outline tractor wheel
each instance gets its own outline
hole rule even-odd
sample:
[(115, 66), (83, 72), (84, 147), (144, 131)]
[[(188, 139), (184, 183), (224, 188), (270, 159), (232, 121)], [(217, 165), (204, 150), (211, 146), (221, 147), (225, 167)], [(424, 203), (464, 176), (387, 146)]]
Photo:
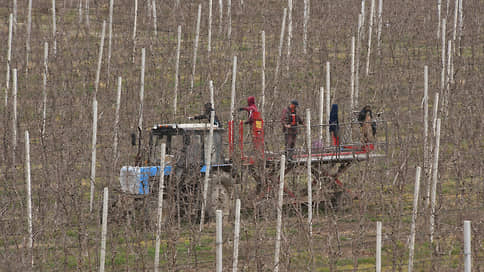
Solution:
[(230, 174), (220, 171), (214, 173), (210, 180), (209, 193), (209, 201), (207, 207), (208, 210), (207, 213), (210, 217), (215, 217), (216, 213), (216, 210), (222, 210), (224, 216), (228, 216), (230, 213), (232, 205), (231, 195), (232, 191), (232, 182)]

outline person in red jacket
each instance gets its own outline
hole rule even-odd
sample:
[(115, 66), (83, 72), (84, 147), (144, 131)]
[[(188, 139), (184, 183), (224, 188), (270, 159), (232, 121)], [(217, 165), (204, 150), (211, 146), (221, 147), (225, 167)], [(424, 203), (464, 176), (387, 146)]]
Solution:
[(283, 110), (281, 120), (284, 136), (285, 134), (285, 142), (286, 154), (289, 160), (290, 159), (294, 150), (297, 136), (298, 129), (298, 125), (303, 125), (304, 123), (303, 119), (298, 115), (296, 109), (298, 105), (298, 101), (293, 100), (289, 106)]
[(239, 111), (247, 111), (248, 113), (248, 120), (243, 123), (248, 124), (249, 124), (252, 126), (254, 122), (253, 112), (258, 112), (257, 106), (255, 104), (255, 97), (253, 96), (249, 96), (248, 99), (248, 106), (239, 108)]

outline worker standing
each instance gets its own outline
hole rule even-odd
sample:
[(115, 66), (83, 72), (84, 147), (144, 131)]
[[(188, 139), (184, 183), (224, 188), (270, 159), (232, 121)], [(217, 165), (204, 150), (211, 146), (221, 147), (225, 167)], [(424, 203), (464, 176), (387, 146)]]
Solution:
[(248, 106), (239, 108), (239, 111), (247, 111), (248, 113), (248, 117), (247, 121), (243, 122), (246, 124), (250, 124), (252, 126), (255, 120), (254, 119), (254, 113), (259, 111), (256, 105), (255, 104), (255, 97), (253, 96), (249, 96), (248, 99)]
[[(197, 115), (192, 117), (188, 117), (189, 120), (202, 120), (206, 119), (209, 123), (210, 121), (211, 115), (211, 111), (215, 111), (214, 110), (211, 103), (209, 102), (207, 102), (204, 106), (204, 113), (200, 115)], [(214, 125), (220, 128), (222, 127), (222, 126), (216, 114), (214, 117)]]
[(303, 125), (304, 123), (303, 119), (297, 114), (298, 101), (293, 100), (288, 107), (283, 110), (282, 115), (281, 122), (283, 127), (283, 131), (285, 138), (285, 146), (286, 154), (290, 160), (291, 159), (295, 146), (298, 130), (298, 125)]

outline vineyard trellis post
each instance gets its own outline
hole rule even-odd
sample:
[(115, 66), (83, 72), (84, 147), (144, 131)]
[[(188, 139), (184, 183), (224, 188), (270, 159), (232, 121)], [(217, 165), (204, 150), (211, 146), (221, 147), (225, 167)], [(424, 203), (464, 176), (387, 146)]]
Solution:
[(205, 212), (207, 205), (207, 199), (208, 191), (211, 166), (212, 155), (211, 152), (213, 144), (213, 125), (215, 118), (215, 111), (212, 110), (210, 116), (208, 143), (207, 152), (205, 152), (205, 161), (206, 169), (204, 178), (202, 202), (200, 222), (199, 232), (203, 231)]
[(380, 57), (381, 53), (381, 34), (383, 22), (382, 21), (382, 14), (383, 0), (379, 0), (378, 13), (378, 17), (377, 36), (377, 48), (378, 54)]
[(467, 272), (471, 272), (472, 270), (472, 260), (471, 239), (471, 221), (465, 220), (464, 223), (464, 271)]
[(95, 88), (94, 99), (96, 99), (99, 87), (100, 75), (101, 67), (102, 63), (103, 51), (105, 35), (105, 31), (106, 21), (103, 21), (101, 36), (101, 39), (99, 49), (99, 55), (98, 59), (96, 75), (95, 84)]
[[(424, 173), (424, 177), (428, 177), (429, 173), (429, 159), (428, 126), (428, 119), (429, 115), (428, 108), (428, 67), (426, 64), (424, 67), (424, 91), (423, 102), (424, 110), (423, 108), (424, 122), (424, 139), (423, 143), (424, 155), (423, 165)], [(429, 195), (430, 191), (431, 190), (427, 190), (426, 195), (427, 196)], [(430, 183), (428, 183), (426, 188), (429, 189), (430, 187)]]
[(238, 268), (238, 254), (239, 248), (238, 250), (239, 245), (240, 235), (240, 213), (241, 203), (240, 199), (236, 199), (235, 212), (234, 234), (233, 257), (233, 267), (232, 272), (237, 272)]
[(28, 3), (28, 8), (27, 13), (28, 11), (27, 20), (27, 29), (26, 48), (26, 66), (25, 70), (26, 74), (26, 79), (28, 76), (29, 64), (29, 60), (31, 49), (30, 43), (31, 39), (31, 35), (32, 15), (32, 0), (29, 0)]
[(441, 38), (440, 37), (441, 23), (441, 5), (442, 7), (441, 2), (443, 0), (437, 0), (437, 18), (438, 22), (437, 31), (437, 39)]
[(13, 108), (12, 129), (12, 163), (15, 167), (16, 160), (17, 144), (17, 93), (18, 89), (17, 78), (17, 69), (13, 69), (13, 91), (12, 95), (13, 103)]
[(282, 52), (284, 38), (285, 26), (286, 19), (287, 13), (287, 8), (284, 8), (283, 14), (283, 18), (281, 28), (280, 39), (279, 41), (278, 54), (275, 71), (274, 82), (275, 86), (273, 96), (274, 98), (277, 97), (277, 89), (278, 81)]
[(291, 51), (292, 30), (292, 18), (293, 2), (292, 0), (288, 0), (288, 16), (287, 14), (288, 24), (287, 47), (286, 67), (286, 71), (289, 72), (290, 59)]
[(418, 211), (419, 190), (420, 186), (421, 167), (417, 167), (416, 170), (416, 174), (414, 190), (413, 208), (412, 219), (410, 236), (409, 251), (409, 255), (408, 272), (412, 272), (413, 268), (414, 254), (414, 250), (416, 226), (416, 222)]
[(324, 105), (324, 87), (320, 87), (320, 92), (319, 99), (320, 97), (319, 104), (319, 141), (321, 145), (323, 142), (323, 134), (324, 128), (323, 130), (324, 118), (323, 114), (324, 110)]
[(311, 117), (310, 110), (308, 107), (306, 110), (306, 119), (307, 141), (308, 156), (307, 161), (307, 182), (308, 204), (308, 231), (310, 243), (309, 242), (310, 246), (312, 245), (311, 240), (312, 242), (312, 186), (311, 163), (312, 159), (311, 132)]
[(154, 32), (154, 36), (157, 37), (157, 22), (156, 5), (156, 0), (152, 0), (152, 10), (153, 22)]
[(158, 272), (159, 268), (159, 261), (160, 249), (161, 237), (160, 239), (161, 233), (162, 216), (163, 202), (163, 197), (165, 185), (164, 184), (164, 176), (165, 162), (166, 144), (162, 142), (161, 146), (160, 165), (160, 176), (159, 185), (158, 204), (157, 225), (156, 240), (155, 249), (154, 272)]
[(138, 123), (139, 137), (141, 137), (141, 132), (143, 128), (142, 126), (143, 124), (143, 113), (144, 93), (145, 73), (145, 60), (146, 52), (145, 48), (142, 48), (141, 64), (141, 68), (140, 85), (140, 89), (139, 96), (140, 100), (139, 109), (139, 118)]
[(370, 58), (371, 46), (372, 36), (373, 24), (374, 18), (375, 0), (371, 0), (371, 5), (369, 22), (368, 39), (368, 45), (366, 69), (366, 76), (370, 75), (369, 74), (370, 64)]
[(110, 0), (109, 3), (109, 17), (108, 36), (108, 51), (107, 70), (107, 81), (109, 82), (110, 71), (110, 67), (112, 48), (112, 43), (113, 15), (114, 4), (114, 0)]
[(284, 190), (284, 182), (285, 166), (285, 162), (286, 158), (285, 155), (281, 155), (280, 170), (280, 175), (279, 173), (280, 180), (278, 193), (277, 214), (276, 237), (275, 243), (274, 264), (274, 272), (278, 272), (279, 270), (279, 265), (281, 237), (282, 219), (283, 196)]
[(133, 64), (135, 62), (136, 44), (137, 19), (138, 7), (138, 0), (134, 0), (134, 15), (133, 28), (133, 32), (132, 36), (133, 48), (132, 53), (133, 55), (132, 60)]
[(355, 54), (356, 52), (355, 61), (355, 76), (354, 74), (355, 80), (355, 88), (354, 103), (354, 107), (357, 108), (358, 107), (359, 93), (359, 73), (360, 59), (361, 39), (362, 19), (362, 15), (360, 14), (358, 18), (357, 38), (356, 43), (356, 47)]
[(381, 272), (381, 257), (382, 239), (382, 223), (381, 221), (377, 221), (376, 228), (376, 260), (375, 264), (376, 268), (376, 272)]
[(96, 174), (96, 153), (97, 131), (97, 126), (98, 108), (98, 104), (96, 98), (94, 98), (93, 101), (93, 116), (92, 135), (91, 156), (91, 167), (90, 188), (90, 213), (91, 213), (93, 209), (94, 189)]
[(304, 12), (303, 17), (304, 15), (303, 28), (303, 53), (306, 54), (307, 54), (307, 50), (308, 32), (308, 27), (310, 15), (310, 0), (304, 0)]
[(355, 107), (354, 106), (355, 86), (355, 36), (352, 36), (351, 43), (351, 63), (350, 74), (351, 72), (350, 79), (350, 85), (351, 89), (350, 96), (350, 121)]
[(47, 84), (48, 64), (48, 44), (46, 41), (44, 44), (44, 62), (43, 83), (43, 101), (42, 120), (41, 137), (42, 141), (44, 141), (45, 133), (46, 121), (47, 101)]
[(52, 0), (52, 26), (53, 44), (53, 52), (54, 56), (56, 56), (57, 50), (57, 42), (56, 37), (57, 39), (56, 30), (56, 0)]
[(181, 36), (181, 25), (178, 25), (177, 32), (177, 46), (176, 57), (175, 76), (175, 85), (173, 105), (173, 120), (175, 120), (175, 118), (177, 111), (177, 99), (179, 80), (179, 68), (180, 56)]
[(115, 113), (114, 129), (113, 146), (113, 152), (114, 162), (113, 167), (115, 167), (119, 156), (118, 151), (118, 145), (119, 127), (120, 109), (121, 97), (122, 81), (122, 77), (120, 76), (118, 77), (117, 86), (116, 106)]
[(209, 7), (208, 24), (208, 41), (207, 45), (208, 57), (210, 60), (211, 50), (211, 46), (212, 28), (212, 0), (209, 0)]
[(222, 210), (216, 210), (216, 272), (222, 272), (223, 270), (223, 265), (222, 261), (223, 255), (223, 246), (222, 231), (223, 217)]
[(194, 82), (196, 67), (197, 54), (199, 41), (200, 26), (201, 14), (201, 4), (199, 4), (198, 7), (198, 11), (196, 29), (196, 34), (194, 42), (193, 58), (192, 65), (192, 70), (190, 84), (190, 93), (192, 93), (193, 92)]
[(30, 251), (31, 266), (33, 269), (34, 263), (33, 240), (32, 214), (32, 204), (31, 183), (31, 179), (30, 156), (30, 145), (29, 132), (25, 130), (25, 177), (26, 181), (27, 199), (27, 208), (28, 230), (29, 237), (28, 242), (28, 247)]
[(435, 141), (434, 160), (432, 170), (433, 180), (432, 178), (431, 199), (431, 204), (430, 225), (430, 242), (433, 243), (434, 237), (434, 229), (436, 209), (436, 194), (438, 178), (438, 166), (439, 154), (440, 140), (441, 118), (437, 119), (436, 130)]
[(231, 41), (232, 29), (232, 23), (231, 6), (231, 0), (228, 0), (227, 3), (227, 16), (228, 20), (227, 25), (227, 38), (229, 42)]
[[(331, 87), (330, 80), (330, 62), (327, 61), (326, 64), (326, 100), (326, 118), (328, 119), (328, 123), (329, 121), (331, 106), (331, 92), (330, 85)], [(330, 129), (326, 130), (326, 145), (329, 146), (330, 144), (330, 134), (329, 130)]]
[(104, 187), (103, 207), (102, 218), (101, 242), (100, 261), (100, 267), (99, 272), (104, 272), (105, 265), (106, 247), (107, 226), (108, 210), (108, 206), (109, 192), (108, 187)]
[(237, 56), (234, 56), (233, 59), (232, 79), (231, 98), (231, 104), (230, 111), (231, 121), (234, 121), (235, 111), (235, 104), (236, 88), (236, 84), (237, 66)]
[(8, 32), (9, 30), (8, 39), (7, 60), (6, 82), (5, 95), (4, 101), (5, 109), (5, 113), (7, 112), (8, 102), (8, 92), (10, 85), (10, 77), (11, 63), (12, 47), (12, 43), (13, 29), (12, 31), (13, 25), (13, 15), (14, 14), (10, 13), (9, 18), (9, 23)]
[(265, 106), (265, 89), (266, 85), (265, 81), (265, 77), (266, 57), (266, 46), (265, 37), (265, 33), (264, 29), (261, 33), (262, 47), (262, 75), (261, 73), (262, 79), (262, 93), (261, 108), (261, 112), (263, 116), (265, 112), (264, 108)]

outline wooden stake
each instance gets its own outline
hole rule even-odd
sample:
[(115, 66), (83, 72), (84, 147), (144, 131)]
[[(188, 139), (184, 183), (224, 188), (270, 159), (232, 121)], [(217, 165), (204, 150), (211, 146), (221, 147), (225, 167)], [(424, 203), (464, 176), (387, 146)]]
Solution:
[(28, 246), (30, 251), (31, 263), (31, 267), (33, 268), (34, 263), (33, 240), (32, 217), (32, 212), (31, 183), (31, 179), (30, 156), (30, 151), (29, 132), (25, 130), (25, 176), (26, 180), (27, 198), (28, 231), (29, 235), (29, 242)]
[(216, 210), (216, 272), (222, 272), (223, 270), (222, 261), (223, 255), (223, 248), (222, 229), (223, 217), (222, 210)]
[(307, 165), (307, 173), (308, 207), (308, 233), (311, 240), (312, 234), (312, 180), (311, 167), (312, 157), (311, 134), (311, 119), (310, 110), (308, 107), (306, 110), (306, 119), (307, 141), (308, 154)]
[(413, 268), (414, 254), (415, 234), (416, 230), (416, 220), (418, 212), (418, 204), (419, 194), (420, 182), (421, 168), (417, 166), (416, 171), (416, 176), (414, 190), (413, 208), (412, 219), (410, 238), (409, 251), (409, 255), (408, 272), (412, 272)]
[(96, 75), (95, 84), (95, 88), (94, 99), (96, 99), (97, 93), (98, 93), (100, 77), (100, 74), (102, 62), (103, 50), (105, 35), (105, 29), (106, 23), (107, 22), (103, 21), (102, 29), (101, 38), (99, 49), (99, 55), (98, 59)]
[(174, 111), (173, 116), (173, 120), (175, 120), (175, 118), (177, 111), (177, 98), (179, 79), (179, 68), (180, 56), (181, 36), (181, 25), (178, 25), (177, 34), (177, 47), (176, 58), (175, 77), (175, 87), (174, 96), (173, 107)]
[(274, 259), (274, 272), (278, 272), (279, 270), (279, 261), (280, 249), (281, 239), (282, 217), (283, 197), (284, 189), (284, 185), (285, 163), (285, 155), (281, 155), (280, 176), (280, 181), (278, 193), (277, 219), (276, 232), (275, 250)]
[(155, 254), (154, 267), (154, 271), (157, 272), (159, 271), (159, 265), (160, 245), (161, 241), (160, 237), (161, 235), (162, 213), (163, 204), (164, 184), (164, 179), (165, 159), (166, 145), (167, 144), (163, 143), (161, 144), (160, 169), (159, 194), (158, 195), (158, 211), (157, 230), (156, 237)]
[(97, 130), (97, 118), (98, 114), (97, 101), (94, 97), (93, 104), (93, 124), (91, 152), (92, 152), (91, 157), (91, 163), (90, 192), (90, 211), (91, 213), (93, 209), (94, 189), (96, 173), (96, 152)]
[(432, 186), (431, 199), (431, 205), (430, 228), (430, 242), (433, 243), (434, 231), (434, 225), (436, 209), (436, 194), (438, 178), (438, 162), (439, 156), (440, 138), (440, 134), (441, 120), (437, 119), (436, 133), (435, 144), (434, 159), (432, 172), (433, 176)]
[[(446, 42), (446, 19), (442, 19), (442, 38), (441, 49), (442, 55), (441, 53), (442, 62), (441, 81), (441, 91), (443, 91), (445, 86), (445, 68)], [(445, 98), (444, 96), (444, 100), (445, 102)], [(445, 104), (444, 102), (444, 106), (445, 108)]]
[(190, 85), (190, 93), (194, 92), (193, 91), (196, 66), (197, 54), (199, 38), (200, 27), (201, 13), (201, 4), (199, 4), (198, 7), (198, 14), (196, 28), (196, 35), (194, 43), (193, 59), (192, 64), (192, 71)]
[(454, 20), (453, 31), (452, 40), (456, 41), (457, 31), (457, 24), (458, 16), (459, 4), (459, 0), (455, 0), (454, 16)]
[(238, 252), (240, 233), (240, 213), (241, 203), (240, 199), (236, 199), (235, 212), (234, 234), (234, 238), (233, 259), (233, 266), (232, 272), (237, 272), (238, 268)]
[(17, 0), (13, 0), (13, 31), (16, 35), (17, 33)]
[(100, 263), (100, 267), (99, 272), (104, 272), (105, 264), (106, 247), (107, 229), (108, 208), (108, 204), (109, 194), (108, 187), (105, 187), (104, 190), (103, 204), (102, 223), (101, 242)]

